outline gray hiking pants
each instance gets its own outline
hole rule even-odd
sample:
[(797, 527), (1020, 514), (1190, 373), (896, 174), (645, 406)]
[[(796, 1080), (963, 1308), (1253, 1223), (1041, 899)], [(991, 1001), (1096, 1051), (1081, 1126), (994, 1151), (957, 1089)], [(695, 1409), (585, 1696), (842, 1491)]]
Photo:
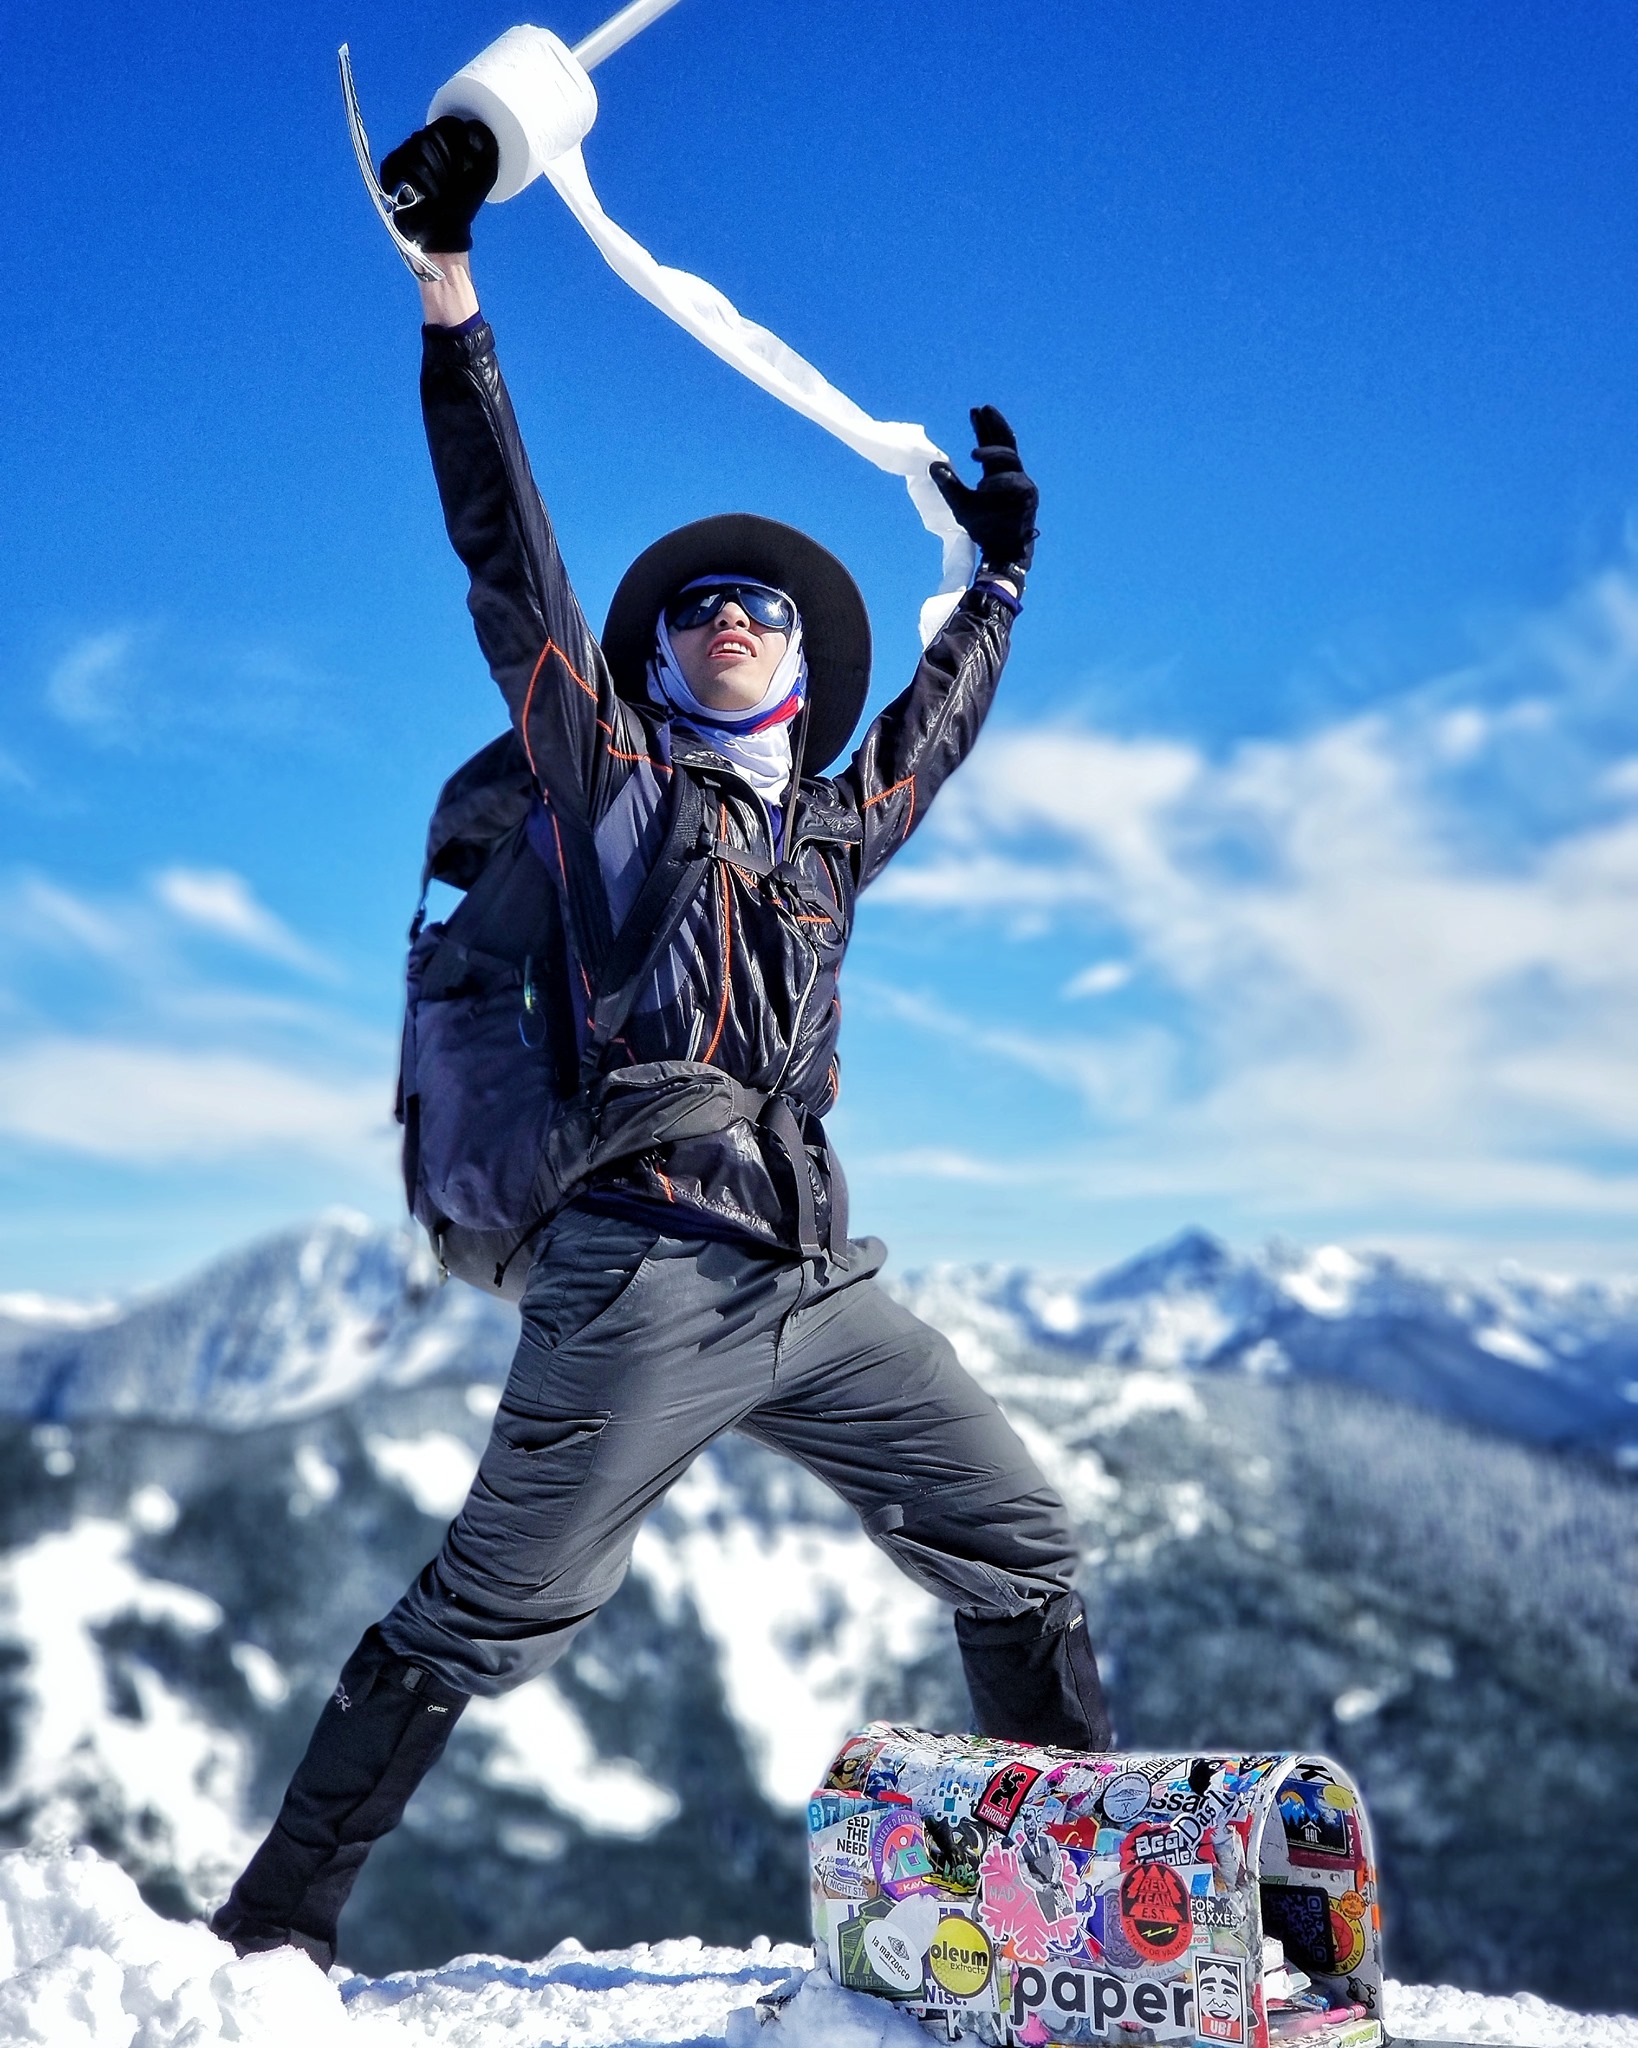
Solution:
[(1080, 1602), (1069, 1597), (1077, 1557), (1065, 1510), (998, 1407), (963, 1370), (946, 1340), (892, 1300), (874, 1280), (886, 1254), (878, 1239), (851, 1241), (845, 1261), (801, 1260), (712, 1239), (670, 1237), (636, 1222), (571, 1206), (554, 1221), (528, 1278), (521, 1339), (474, 1485), (439, 1553), (380, 1625), (387, 1647), (463, 1693), (494, 1697), (549, 1667), (623, 1580), (639, 1524), (706, 1445), (731, 1428), (797, 1460), (849, 1502), (869, 1535), (916, 1582), (956, 1609), (964, 1648), (989, 1641), (1006, 1669), (1043, 1636), (1079, 1627)]

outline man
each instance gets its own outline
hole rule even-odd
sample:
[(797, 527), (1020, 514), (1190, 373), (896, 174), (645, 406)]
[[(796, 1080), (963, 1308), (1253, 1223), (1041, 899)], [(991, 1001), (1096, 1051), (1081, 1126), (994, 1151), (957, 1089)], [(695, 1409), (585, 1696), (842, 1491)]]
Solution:
[[(876, 1286), (884, 1246), (846, 1237), (846, 1190), (819, 1121), (836, 1096), (837, 978), (858, 892), (881, 871), (975, 739), (1004, 661), (1033, 543), (1036, 495), (999, 413), (974, 412), (985, 479), (971, 490), (944, 467), (939, 486), (983, 552), (979, 577), (841, 774), (819, 774), (847, 745), (868, 685), (869, 625), (857, 587), (836, 558), (790, 527), (742, 514), (702, 520), (653, 544), (621, 581), (600, 646), (579, 611), (526, 459), (470, 276), (471, 223), (495, 175), (495, 142), (483, 125), (446, 116), (387, 157), (382, 183), (407, 199), (398, 221), (446, 274), (424, 287), (423, 409), (448, 532), (471, 577), (469, 607), (534, 778), (529, 888), (558, 893), (585, 1102), (652, 1075), (717, 1105), (686, 1136), (631, 1144), (583, 1171), (537, 1244), (522, 1301), (522, 1338), (473, 1489), (434, 1561), (349, 1658), (269, 1835), (212, 1923), (243, 1952), (292, 1942), (329, 1965), (340, 1912), (371, 1844), (394, 1826), (470, 1696), (499, 1694), (550, 1666), (622, 1581), (640, 1521), (711, 1439), (733, 1427), (803, 1463), (850, 1501), (868, 1532), (914, 1580), (951, 1605), (978, 1727), (999, 1736), (1098, 1750), (1109, 1742), (1107, 1713), (1073, 1578), (1076, 1556), (1064, 1509), (995, 1405), (961, 1370), (949, 1345)], [(681, 819), (696, 884), (666, 910), (665, 944), (615, 1023), (596, 998), (613, 960), (652, 939)]]

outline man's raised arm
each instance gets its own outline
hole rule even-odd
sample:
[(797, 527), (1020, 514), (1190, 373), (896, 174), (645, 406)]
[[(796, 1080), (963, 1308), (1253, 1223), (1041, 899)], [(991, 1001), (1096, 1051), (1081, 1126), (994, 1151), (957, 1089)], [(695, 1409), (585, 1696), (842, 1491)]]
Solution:
[(397, 223), (445, 271), (444, 279), (420, 284), (424, 317), (421, 395), (429, 447), (449, 537), (470, 576), (468, 601), (481, 649), (510, 710), (538, 779), (556, 803), (598, 812), (609, 762), (608, 739), (625, 731), (630, 717), (613, 692), (603, 657), (570, 585), (548, 514), (537, 489), (495, 354), (493, 333), (481, 316), (470, 264), (471, 222), (494, 179), (494, 141), (483, 124), (445, 117), (392, 152), (382, 164), (382, 186), (393, 193), (408, 185), (422, 197), (398, 213)]
[(1010, 634), (1033, 551), (1038, 490), (1023, 468), (1011, 428), (994, 407), (978, 407), (971, 415), (979, 445), (974, 451), (984, 473), (977, 487), (968, 487), (946, 463), (933, 466), (933, 478), (957, 519), (981, 550), (978, 578), (925, 650), (909, 687), (876, 718), (837, 784), (858, 811), (864, 827), (857, 884), (866, 886), (905, 842), (941, 786), (970, 750), (986, 716), (1010, 647)]

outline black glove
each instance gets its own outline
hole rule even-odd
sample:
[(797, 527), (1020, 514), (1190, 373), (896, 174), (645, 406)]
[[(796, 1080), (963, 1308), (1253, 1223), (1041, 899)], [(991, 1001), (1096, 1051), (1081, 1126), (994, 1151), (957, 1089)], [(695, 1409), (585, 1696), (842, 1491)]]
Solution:
[(498, 176), (498, 148), (492, 131), (480, 121), (447, 114), (413, 134), (384, 158), (379, 181), (390, 198), (407, 184), (419, 197), (394, 213), (395, 226), (426, 252), (464, 252), (472, 248), (471, 223)]
[(995, 571), (1027, 571), (1032, 559), (1039, 492), (1021, 465), (1014, 433), (1000, 412), (989, 405), (972, 409), (971, 418), (978, 446), (972, 452), (984, 472), (977, 487), (968, 487), (947, 462), (931, 464), (930, 475), (958, 522), (979, 547), (983, 565)]

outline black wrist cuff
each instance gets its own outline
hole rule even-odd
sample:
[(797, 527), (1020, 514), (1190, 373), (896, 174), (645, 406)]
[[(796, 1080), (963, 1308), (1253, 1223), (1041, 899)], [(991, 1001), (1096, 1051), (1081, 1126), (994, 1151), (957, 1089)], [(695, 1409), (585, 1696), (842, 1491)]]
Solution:
[[(1026, 571), (1016, 564), (998, 565), (982, 561), (972, 587), (984, 589), (1006, 605), (1015, 617), (1022, 608), (1022, 598), (1026, 583)], [(1015, 587), (1016, 595), (1001, 585), (1002, 578)]]

